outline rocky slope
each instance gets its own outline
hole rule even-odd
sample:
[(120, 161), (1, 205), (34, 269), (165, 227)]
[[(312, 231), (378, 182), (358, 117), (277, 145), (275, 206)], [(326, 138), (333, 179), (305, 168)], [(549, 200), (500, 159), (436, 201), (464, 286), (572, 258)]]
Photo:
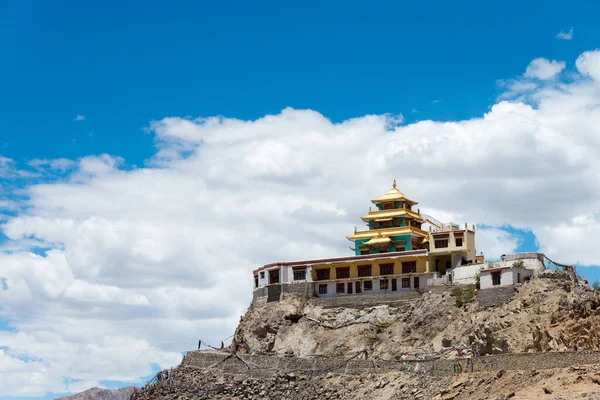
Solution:
[(308, 356), (318, 354), (351, 354), (369, 348), (374, 356), (384, 359), (398, 358), (404, 353), (439, 351), (449, 347), (474, 348), (480, 355), (511, 352), (562, 351), (573, 349), (598, 349), (600, 345), (600, 311), (597, 293), (586, 285), (575, 286), (568, 275), (556, 270), (544, 272), (540, 277), (518, 287), (516, 295), (503, 306), (479, 310), (476, 300), (458, 308), (450, 291), (442, 293), (425, 293), (417, 301), (397, 307), (379, 306), (362, 309), (336, 308), (326, 309), (296, 297), (289, 297), (282, 301), (250, 308), (241, 321), (235, 335), (234, 346), (250, 353), (294, 354), (298, 356)]
[(560, 399), (565, 400), (600, 399), (600, 366), (560, 369), (520, 371), (480, 372), (450, 376), (434, 376), (404, 373), (368, 374), (361, 376), (343, 376), (332, 373), (316, 376), (296, 373), (282, 374), (260, 379), (224, 376), (217, 370), (207, 370), (183, 366), (177, 369), (170, 379), (142, 389), (136, 395), (135, 400), (242, 399), (266, 400), (300, 399), (304, 400), (333, 399), (361, 400), (366, 399), (465, 400), (474, 399), (507, 400)]
[[(518, 287), (515, 296), (502, 306), (481, 310), (474, 301), (458, 307), (451, 291), (440, 293), (426, 293), (413, 302), (390, 307), (386, 305), (358, 309), (342, 308), (325, 308), (299, 297), (288, 297), (280, 302), (251, 307), (239, 323), (231, 348), (239, 353), (308, 356), (346, 355), (361, 352), (379, 360), (399, 360), (405, 353), (418, 354), (435, 352), (438, 357), (455, 358), (459, 352), (448, 349), (463, 348), (471, 349), (483, 356), (487, 354), (588, 350), (598, 350), (600, 346), (600, 304), (597, 293), (586, 285), (575, 285), (567, 274), (556, 271), (547, 271), (538, 278)], [(365, 373), (345, 375), (338, 370), (320, 371), (307, 370), (270, 372), (251, 376), (241, 373), (228, 373), (214, 365), (206, 368), (183, 363), (162, 379), (137, 391), (132, 398), (137, 400), (164, 399), (251, 399), (260, 400), (299, 399), (430, 399), (445, 400), (488, 399), (555, 399), (572, 400), (600, 398), (600, 365), (586, 365), (560, 369), (488, 370), (457, 374), (436, 372), (398, 371), (383, 373)], [(552, 368), (555, 364), (545, 366), (534, 364), (536, 368)]]

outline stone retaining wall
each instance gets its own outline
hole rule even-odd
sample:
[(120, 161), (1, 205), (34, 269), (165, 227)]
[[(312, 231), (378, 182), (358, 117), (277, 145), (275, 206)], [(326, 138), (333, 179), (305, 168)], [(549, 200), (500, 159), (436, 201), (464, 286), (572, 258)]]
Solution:
[[(365, 373), (399, 371), (404, 369), (404, 360), (366, 360), (357, 358), (349, 360), (350, 357), (321, 357), (307, 358), (268, 356), (264, 355), (240, 356), (244, 361), (223, 352), (193, 351), (187, 353), (182, 363), (184, 365), (206, 368), (217, 368), (229, 374), (243, 374), (249, 376), (263, 376), (276, 373), (287, 372), (311, 371), (315, 373), (322, 373), (331, 372), (350, 375)], [(472, 366), (470, 359), (442, 360), (411, 360), (405, 362), (411, 366), (411, 370), (418, 368), (424, 371), (435, 369), (438, 373), (447, 374), (455, 373), (458, 366), (463, 372), (476, 371), (525, 370), (536, 370), (596, 364), (600, 363), (600, 351), (585, 351), (583, 352), (557, 352), (491, 355), (478, 358)]]
[(375, 294), (360, 294), (340, 296), (325, 298), (314, 298), (311, 302), (322, 307), (327, 308), (341, 307), (350, 308), (355, 308), (359, 309), (381, 305), (397, 306), (415, 301), (420, 298), (421, 293), (417, 291), (410, 291), (406, 292), (395, 292)]
[(512, 298), (515, 292), (515, 286), (509, 286), (487, 289), (483, 289), (478, 291), (477, 296), (478, 304), (481, 308), (497, 306), (502, 304)]

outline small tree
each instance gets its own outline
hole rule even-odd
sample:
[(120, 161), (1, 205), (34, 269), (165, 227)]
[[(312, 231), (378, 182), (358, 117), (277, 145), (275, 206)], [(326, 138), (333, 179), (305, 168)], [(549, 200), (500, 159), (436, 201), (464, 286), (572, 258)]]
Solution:
[(524, 268), (524, 261), (522, 260), (518, 260), (514, 262), (513, 261), (512, 266), (514, 268)]
[(480, 274), (478, 271), (475, 276), (475, 287), (478, 291), (480, 288)]
[(595, 280), (592, 285), (592, 287), (595, 291), (600, 292), (600, 282), (597, 280)]

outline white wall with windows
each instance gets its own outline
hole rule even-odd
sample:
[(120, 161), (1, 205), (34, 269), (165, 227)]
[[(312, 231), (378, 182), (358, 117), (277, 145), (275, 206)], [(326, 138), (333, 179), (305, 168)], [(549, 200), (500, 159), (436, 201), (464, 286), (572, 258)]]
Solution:
[(480, 289), (487, 289), (505, 286), (508, 286), (525, 282), (525, 280), (530, 278), (534, 274), (533, 270), (522, 268), (495, 268), (497, 269), (483, 270), (480, 273)]

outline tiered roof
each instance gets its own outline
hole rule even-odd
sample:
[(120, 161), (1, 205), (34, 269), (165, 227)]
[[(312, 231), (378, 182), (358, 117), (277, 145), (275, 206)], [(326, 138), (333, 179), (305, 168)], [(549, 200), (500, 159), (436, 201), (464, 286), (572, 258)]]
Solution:
[[(406, 197), (396, 186), (396, 180), (394, 180), (392, 188), (382, 196), (372, 201), (376, 205), (388, 203), (402, 203), (402, 207), (380, 210), (369, 210), (369, 214), (360, 218), (366, 222), (385, 222), (402, 217), (417, 221), (419, 223), (424, 223), (425, 219), (417, 212), (405, 208), (403, 204), (409, 204), (411, 207), (419, 203)], [(410, 235), (413, 238), (421, 238), (426, 241), (428, 237), (428, 233), (416, 227), (406, 225), (404, 226), (395, 226), (383, 228), (357, 231), (355, 227), (354, 236), (348, 237), (349, 240), (354, 241), (362, 239), (370, 239), (360, 244), (362, 246), (379, 246), (389, 244), (394, 241), (390, 237)]]

